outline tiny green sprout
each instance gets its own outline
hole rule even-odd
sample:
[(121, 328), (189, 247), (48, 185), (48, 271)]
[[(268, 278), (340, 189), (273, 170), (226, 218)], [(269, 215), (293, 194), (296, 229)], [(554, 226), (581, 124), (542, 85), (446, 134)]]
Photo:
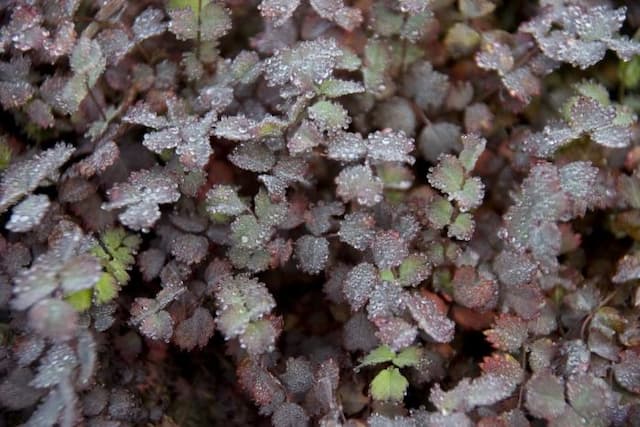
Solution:
[(82, 312), (88, 310), (94, 304), (99, 305), (109, 302), (117, 296), (121, 286), (126, 284), (130, 279), (128, 271), (133, 265), (135, 261), (134, 255), (136, 254), (141, 241), (137, 234), (128, 234), (123, 228), (114, 228), (103, 232), (95, 246), (91, 249), (91, 253), (96, 257), (104, 269), (99, 278), (92, 287), (80, 290), (66, 295), (65, 300), (77, 311)]
[(407, 347), (399, 353), (394, 352), (388, 345), (383, 345), (371, 351), (367, 356), (365, 356), (360, 365), (358, 365), (357, 369), (368, 366), (389, 362), (400, 368), (411, 366), (415, 366), (419, 363), (422, 351), (420, 347), (415, 346)]
[[(139, 247), (141, 240), (137, 234), (129, 234), (122, 228), (113, 228), (102, 233), (97, 244), (91, 250), (92, 254), (98, 258), (103, 266), (107, 274), (113, 277), (118, 285), (125, 285), (130, 279), (128, 271), (133, 265), (135, 261), (134, 257)], [(102, 298), (111, 293), (111, 291), (106, 290), (107, 284), (106, 279), (102, 278), (98, 283), (106, 287), (100, 291)]]
[(390, 366), (378, 373), (371, 383), (370, 388), (370, 393), (375, 400), (384, 401), (400, 401), (405, 395), (409, 384), (407, 379), (401, 374), (397, 367)]
[(391, 282), (395, 280), (394, 272), (390, 269), (383, 269), (385, 270), (380, 270), (380, 279), (383, 281)]
[(370, 393), (375, 400), (386, 401), (400, 401), (404, 396), (409, 383), (405, 377), (401, 374), (399, 368), (417, 366), (420, 361), (422, 351), (420, 347), (414, 346), (408, 347), (398, 353), (394, 352), (388, 345), (383, 345), (369, 352), (357, 369), (364, 367), (390, 362), (392, 365), (378, 372), (370, 384)]
[(396, 353), (387, 345), (383, 345), (373, 350), (365, 357), (360, 365), (356, 368), (359, 369), (362, 367), (369, 366), (382, 363), (390, 362), (396, 357)]

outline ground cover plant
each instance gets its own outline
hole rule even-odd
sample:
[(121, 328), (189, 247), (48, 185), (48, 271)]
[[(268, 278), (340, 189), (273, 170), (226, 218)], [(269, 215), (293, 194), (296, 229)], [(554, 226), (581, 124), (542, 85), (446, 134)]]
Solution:
[(49, 426), (371, 426), (375, 427), (462, 426), (623, 426), (640, 424), (640, 138), (640, 3), (634, 1), (576, 0), (4, 0), (0, 12), (0, 425)]

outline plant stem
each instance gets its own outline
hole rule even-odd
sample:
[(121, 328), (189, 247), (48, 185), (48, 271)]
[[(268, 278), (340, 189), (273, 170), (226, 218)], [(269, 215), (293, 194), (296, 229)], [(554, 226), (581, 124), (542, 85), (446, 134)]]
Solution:
[(85, 85), (89, 95), (96, 106), (98, 110), (100, 115), (105, 122), (108, 122), (107, 116), (103, 110), (101, 105), (93, 93), (92, 90), (86, 82), (85, 81)]

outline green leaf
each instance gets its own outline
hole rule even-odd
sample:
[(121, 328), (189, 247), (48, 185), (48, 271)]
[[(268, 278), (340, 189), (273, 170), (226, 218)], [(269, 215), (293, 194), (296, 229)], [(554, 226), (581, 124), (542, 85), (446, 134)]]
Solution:
[(234, 186), (220, 184), (214, 186), (207, 192), (206, 199), (206, 209), (209, 214), (214, 215), (221, 214), (227, 216), (235, 216), (240, 214), (247, 210), (245, 203), (239, 198), (237, 190)]
[(102, 241), (108, 250), (113, 250), (118, 248), (122, 242), (126, 233), (125, 233), (124, 229), (120, 228), (113, 228), (102, 233), (101, 237)]
[(122, 245), (130, 250), (127, 256), (127, 260), (132, 260), (129, 262), (133, 262), (134, 260), (130, 252), (136, 252), (142, 242), (141, 237), (137, 234), (126, 234), (122, 241)]
[(478, 135), (470, 134), (461, 136), (463, 148), (458, 157), (466, 172), (469, 173), (474, 169), (476, 163), (486, 146), (486, 140)]
[(383, 281), (391, 282), (395, 280), (395, 277), (393, 271), (389, 269), (383, 269), (379, 271), (380, 276), (380, 280)]
[(364, 87), (359, 83), (354, 81), (348, 80), (334, 79), (330, 78), (330, 79), (325, 80), (318, 86), (317, 91), (319, 94), (331, 98), (335, 98), (351, 94), (360, 93), (364, 91)]
[(438, 196), (431, 204), (428, 208), (427, 212), (427, 216), (432, 225), (437, 229), (442, 229), (451, 222), (451, 218), (453, 214), (453, 207), (449, 201), (444, 198)]
[(270, 236), (270, 232), (267, 232), (266, 227), (261, 226), (253, 215), (249, 214), (239, 216), (231, 225), (231, 238), (236, 246), (250, 249), (254, 249), (265, 243), (266, 239)]
[(469, 213), (460, 213), (456, 218), (453, 223), (449, 226), (448, 233), (449, 237), (454, 237), (460, 240), (470, 240), (473, 233), (475, 229), (475, 223), (471, 214)]
[(65, 298), (66, 302), (70, 304), (75, 310), (81, 312), (86, 310), (91, 307), (92, 291), (91, 289), (84, 289), (68, 295)]
[(329, 131), (329, 130), (334, 131), (347, 128), (351, 120), (347, 112), (342, 105), (334, 102), (323, 100), (315, 103), (315, 104), (308, 108), (308, 115), (317, 125), (319, 129)]
[(267, 114), (255, 127), (256, 137), (259, 138), (263, 138), (276, 137), (281, 136), (288, 125), (288, 122), (276, 117)]
[(425, 255), (419, 253), (415, 253), (408, 256), (402, 263), (399, 268), (399, 278), (402, 286), (415, 286), (427, 278), (431, 272), (431, 265), (428, 259)]
[(192, 9), (193, 11), (197, 13), (198, 9), (198, 4), (200, 0), (169, 0), (169, 7), (174, 8), (183, 8), (188, 7)]
[(124, 285), (130, 280), (130, 276), (124, 267), (120, 262), (116, 260), (111, 260), (113, 261), (108, 262), (106, 266), (106, 270), (112, 275), (117, 282)]
[(231, 19), (229, 11), (221, 4), (216, 2), (209, 2), (203, 1), (200, 16), (200, 36), (203, 41), (211, 41), (216, 40), (224, 35), (231, 27)]
[(341, 54), (335, 67), (342, 70), (352, 71), (356, 71), (360, 69), (362, 62), (360, 58), (356, 53), (346, 46), (340, 46)]
[(391, 37), (400, 33), (403, 23), (403, 16), (380, 3), (375, 3), (372, 9), (371, 25), (377, 35), (385, 37)]
[(396, 357), (396, 353), (389, 347), (385, 345), (383, 345), (373, 350), (366, 356), (358, 367), (370, 366), (376, 364), (383, 363), (391, 361)]
[(461, 189), (464, 182), (464, 176), (465, 172), (462, 163), (458, 159), (451, 155), (442, 155), (437, 166), (430, 168), (429, 173), (427, 177), (430, 184), (435, 188), (448, 195), (452, 195)]
[(623, 106), (616, 108), (616, 115), (612, 123), (615, 126), (628, 127), (632, 125), (636, 122), (636, 116), (633, 111), (631, 107), (627, 105), (623, 105)]
[(243, 334), (250, 322), (260, 319), (272, 310), (275, 306), (275, 301), (264, 284), (255, 279), (244, 276), (238, 276), (234, 278), (227, 278), (215, 291), (215, 295), (218, 306), (218, 316), (216, 322), (217, 327), (227, 339)]
[(276, 226), (287, 218), (288, 211), (288, 207), (286, 202), (274, 203), (264, 188), (261, 188), (254, 198), (254, 210), (260, 224), (267, 226)]
[(110, 251), (113, 258), (113, 262), (118, 264), (122, 266), (125, 270), (132, 266), (136, 262), (132, 252), (131, 248), (125, 246), (121, 246)]
[(81, 37), (74, 48), (70, 58), (69, 63), (75, 75), (82, 76), (82, 82), (90, 87), (94, 85), (104, 70), (106, 62), (101, 50), (100, 44), (96, 41), (85, 37)]
[(234, 59), (231, 65), (230, 72), (234, 80), (244, 84), (250, 84), (257, 78), (262, 71), (262, 65), (259, 57), (256, 52), (250, 51), (241, 51)]
[(382, 95), (388, 91), (388, 87), (386, 75), (386, 70), (389, 65), (390, 60), (390, 56), (385, 43), (378, 40), (369, 39), (365, 47), (365, 66), (362, 71), (365, 85), (367, 91), (376, 95)]
[(636, 56), (629, 61), (620, 61), (618, 68), (618, 75), (620, 80), (624, 87), (628, 89), (632, 89), (637, 88), (640, 83), (640, 56)]
[(482, 202), (484, 195), (484, 186), (479, 177), (470, 177), (465, 182), (461, 190), (456, 192), (452, 196), (456, 201), (461, 211), (465, 212), (478, 207)]
[(239, 337), (240, 345), (251, 355), (258, 355), (269, 351), (273, 351), (275, 342), (281, 331), (281, 321), (277, 318), (268, 315), (267, 317), (248, 324), (246, 329)]
[(91, 249), (91, 253), (97, 257), (106, 271), (116, 280), (118, 285), (125, 285), (130, 279), (128, 272), (135, 262), (135, 256), (142, 241), (139, 235), (127, 233), (123, 228), (119, 227), (107, 230), (101, 234), (100, 239), (101, 244), (97, 244)]
[(110, 301), (117, 296), (119, 288), (115, 278), (111, 274), (107, 273), (103, 273), (101, 277), (95, 285), (94, 290), (95, 297), (97, 304), (103, 304)]
[(588, 81), (582, 81), (578, 83), (574, 86), (577, 92), (582, 95), (596, 100), (599, 104), (604, 105), (610, 105), (611, 101), (610, 100), (609, 93), (606, 87), (601, 84), (592, 81), (586, 80)]
[[(422, 48), (417, 48), (413, 44), (419, 41), (424, 35), (429, 24), (429, 21), (433, 16), (430, 11), (424, 11), (420, 13), (409, 13), (402, 27), (400, 35), (402, 40), (406, 40), (412, 43), (407, 46), (407, 55), (405, 59), (409, 58), (412, 50), (419, 52), (419, 56), (414, 57), (417, 59), (423, 56), (424, 52)], [(406, 64), (410, 64), (415, 61), (412, 58), (404, 62)], [(426, 4), (423, 3), (423, 7), (427, 7)]]
[(421, 356), (422, 352), (421, 348), (414, 346), (405, 349), (398, 354), (392, 361), (393, 364), (398, 367), (401, 368), (409, 366), (416, 366), (420, 361)]
[(378, 373), (371, 383), (370, 388), (370, 393), (375, 400), (386, 401), (401, 401), (406, 393), (406, 390), (409, 384), (407, 380), (400, 372), (398, 368), (394, 367), (388, 367)]

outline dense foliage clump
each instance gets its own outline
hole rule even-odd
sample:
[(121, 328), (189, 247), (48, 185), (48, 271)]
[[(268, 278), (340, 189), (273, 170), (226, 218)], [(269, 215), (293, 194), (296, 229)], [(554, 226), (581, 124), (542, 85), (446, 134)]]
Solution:
[(4, 0), (0, 10), (0, 425), (51, 426), (340, 426), (407, 427), (430, 426), (635, 426), (640, 418), (640, 168), (640, 3), (629, 0), (305, 0)]

